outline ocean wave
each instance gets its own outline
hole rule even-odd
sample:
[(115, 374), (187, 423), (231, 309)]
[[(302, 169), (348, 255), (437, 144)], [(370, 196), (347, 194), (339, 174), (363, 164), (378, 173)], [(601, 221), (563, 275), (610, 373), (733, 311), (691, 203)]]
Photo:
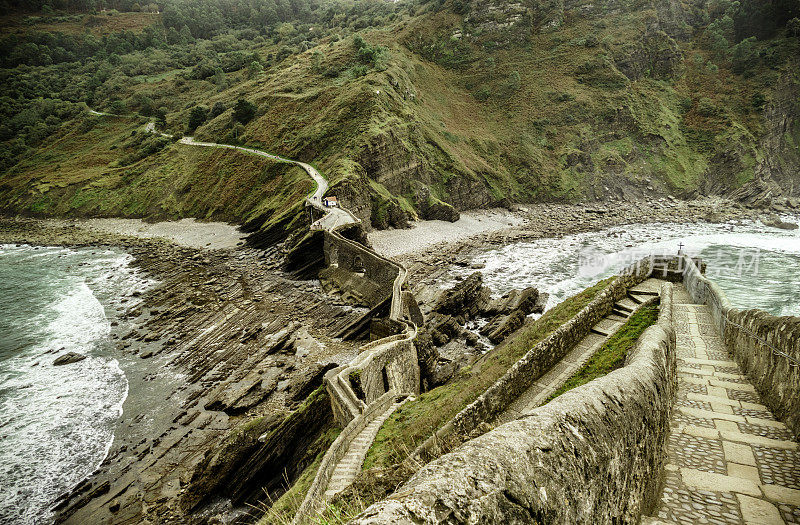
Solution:
[[(3, 284), (0, 306), (11, 314), (0, 321), (3, 329), (12, 327), (21, 334), (13, 338), (0, 338), (0, 433), (4, 443), (0, 455), (0, 522), (41, 523), (52, 521), (49, 509), (55, 499), (97, 469), (106, 458), (113, 443), (115, 426), (122, 412), (130, 387), (110, 342), (111, 321), (124, 307), (118, 299), (152, 284), (147, 278), (130, 267), (131, 256), (114, 250), (56, 249), (7, 246), (0, 253), (0, 280)], [(55, 358), (69, 350), (88, 356), (84, 360), (65, 366), (51, 366)]]

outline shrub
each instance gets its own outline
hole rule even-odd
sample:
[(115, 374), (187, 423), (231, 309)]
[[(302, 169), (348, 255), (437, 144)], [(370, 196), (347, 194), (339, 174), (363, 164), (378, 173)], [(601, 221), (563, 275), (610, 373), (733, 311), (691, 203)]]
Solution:
[(115, 114), (123, 114), (126, 110), (124, 103), (120, 100), (114, 100), (109, 107), (109, 112)]
[(706, 97), (699, 99), (697, 112), (701, 115), (707, 117), (715, 116), (719, 112), (719, 108), (714, 104), (712, 100)]
[(187, 130), (191, 132), (201, 125), (205, 122), (208, 116), (208, 108), (201, 106), (196, 106), (191, 109), (188, 120), (187, 125)]
[(752, 95), (751, 99), (751, 103), (754, 108), (761, 110), (764, 106), (766, 102), (766, 98), (764, 94), (760, 92), (757, 92)]
[(238, 99), (233, 110), (233, 117), (235, 121), (245, 124), (251, 120), (255, 116), (257, 108), (254, 104), (244, 99)]
[(210, 112), (210, 118), (214, 118), (220, 115), (225, 112), (226, 108), (227, 109), (224, 103), (220, 101), (217, 101), (213, 106)]
[(364, 76), (368, 73), (368, 69), (367, 66), (363, 65), (355, 65), (351, 70), (352, 75), (354, 78), (358, 78)]

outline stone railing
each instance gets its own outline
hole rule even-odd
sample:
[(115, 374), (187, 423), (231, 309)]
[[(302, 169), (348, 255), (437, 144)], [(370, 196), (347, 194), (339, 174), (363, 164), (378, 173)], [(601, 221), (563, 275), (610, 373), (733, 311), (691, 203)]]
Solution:
[[(362, 347), (358, 356), (349, 363), (330, 370), (325, 375), (324, 380), (330, 395), (334, 417), (341, 426), (347, 425), (354, 418), (366, 410), (368, 405), (384, 394), (388, 390), (419, 394), (419, 369), (414, 341), (417, 331), (415, 325), (404, 323), (405, 328), (404, 332), (369, 343)], [(353, 390), (350, 380), (351, 374), (358, 372), (366, 396), (364, 401), (358, 398)], [(384, 388), (384, 373), (386, 374), (385, 380), (390, 388)]]
[(317, 472), (316, 476), (303, 501), (296, 513), (293, 523), (299, 523), (307, 517), (312, 516), (320, 511), (325, 500), (325, 493), (337, 466), (348, 451), (354, 440), (372, 421), (384, 413), (394, 403), (397, 396), (394, 391), (389, 391), (369, 405), (364, 412), (353, 418), (342, 431), (324, 455)]
[(352, 522), (361, 524), (416, 523), (517, 523), (536, 522), (559, 523), (637, 523), (642, 514), (650, 511), (658, 499), (660, 472), (665, 461), (665, 448), (676, 382), (675, 338), (672, 319), (672, 283), (663, 283), (661, 291), (661, 306), (657, 323), (645, 330), (627, 356), (625, 366), (568, 392), (521, 418), (498, 427), (424, 466), (390, 497), (371, 506)]
[(691, 259), (683, 257), (684, 270), (684, 285), (695, 302), (709, 306), (714, 324), (739, 365), (753, 383), (767, 406), (792, 430), (796, 438), (800, 438), (800, 317), (787, 316), (777, 317), (757, 309), (745, 310), (734, 309), (721, 288), (703, 275)]
[(539, 378), (563, 358), (574, 346), (580, 342), (601, 319), (610, 313), (614, 304), (625, 296), (629, 289), (645, 280), (653, 272), (653, 258), (647, 258), (628, 267), (588, 304), (571, 319), (533, 347), (521, 358), (499, 379), (474, 401), (441, 427), (415, 450), (408, 459), (412, 463), (425, 463), (438, 454), (440, 445), (452, 436), (467, 436), (483, 422), (491, 422), (502, 413)]
[[(384, 413), (393, 403), (399, 391), (405, 396), (419, 393), (420, 384), (418, 360), (414, 343), (417, 333), (414, 323), (403, 320), (404, 299), (410, 292), (402, 291), (408, 274), (403, 265), (379, 254), (373, 250), (342, 235), (340, 230), (362, 221), (341, 207), (336, 213), (346, 213), (349, 217), (332, 227), (327, 227), (325, 220), (330, 216), (330, 211), (320, 204), (320, 190), (313, 193), (306, 202), (327, 215), (311, 224), (311, 229), (324, 229), (326, 262), (338, 264), (340, 256), (357, 254), (361, 263), (369, 266), (371, 274), (381, 285), (391, 279), (391, 298), (389, 318), (403, 327), (401, 333), (382, 338), (362, 346), (357, 357), (349, 363), (329, 371), (324, 379), (330, 398), (335, 419), (345, 428), (325, 454), (312, 484), (296, 514), (293, 523), (297, 523), (319, 511), (325, 502), (325, 493), (336, 467), (352, 445), (356, 436), (373, 421)], [(350, 376), (357, 371), (365, 396), (365, 401), (360, 400), (352, 388)]]

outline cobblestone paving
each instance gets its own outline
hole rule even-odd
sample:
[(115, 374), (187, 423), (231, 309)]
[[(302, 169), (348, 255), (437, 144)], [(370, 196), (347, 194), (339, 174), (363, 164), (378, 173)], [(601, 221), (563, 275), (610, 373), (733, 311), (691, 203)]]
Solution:
[(692, 304), (683, 286), (677, 285), (674, 294), (678, 366), (678, 390), (667, 446), (668, 462), (665, 467), (663, 492), (654, 516), (643, 520), (644, 524), (671, 523), (689, 524), (704, 523), (720, 525), (737, 524), (800, 524), (800, 449), (785, 426), (774, 418), (735, 363), (716, 332), (708, 306)]

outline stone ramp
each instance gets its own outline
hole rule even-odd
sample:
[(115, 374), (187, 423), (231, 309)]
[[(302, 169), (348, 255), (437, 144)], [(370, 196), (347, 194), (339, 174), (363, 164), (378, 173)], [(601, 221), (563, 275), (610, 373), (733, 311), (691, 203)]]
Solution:
[(405, 400), (394, 403), (382, 414), (366, 426), (352, 442), (347, 452), (336, 466), (325, 493), (325, 497), (328, 501), (351, 484), (360, 471), (367, 453), (384, 422)]
[(584, 339), (565, 355), (563, 359), (555, 365), (512, 403), (496, 420), (495, 424), (502, 424), (513, 420), (541, 405), (571, 377), (597, 352), (610, 336), (616, 333), (638, 307), (658, 293), (661, 281), (657, 279), (648, 279), (629, 290), (628, 296), (615, 303), (611, 313), (598, 322)]
[(676, 285), (674, 319), (677, 339), (678, 387), (668, 442), (663, 491), (653, 517), (642, 519), (645, 524), (668, 523), (693, 524), (697, 523), (722, 524), (756, 523), (761, 524), (800, 524), (800, 446), (792, 438), (791, 432), (762, 404), (756, 391), (731, 358), (712, 321), (708, 306), (693, 304), (682, 285)]

